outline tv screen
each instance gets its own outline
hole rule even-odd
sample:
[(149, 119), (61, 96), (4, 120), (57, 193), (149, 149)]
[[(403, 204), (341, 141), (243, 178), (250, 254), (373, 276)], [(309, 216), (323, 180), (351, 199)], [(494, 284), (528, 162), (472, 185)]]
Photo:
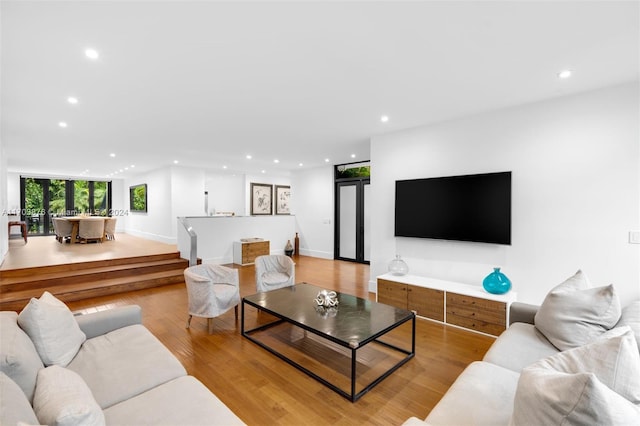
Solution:
[(504, 244), (511, 244), (511, 172), (493, 173), (396, 181), (395, 206), (395, 236), (439, 239)]

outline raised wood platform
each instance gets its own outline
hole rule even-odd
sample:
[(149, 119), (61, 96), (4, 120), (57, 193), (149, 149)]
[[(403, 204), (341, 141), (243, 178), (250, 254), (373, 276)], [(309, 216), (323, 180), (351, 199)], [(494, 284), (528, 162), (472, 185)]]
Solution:
[(60, 244), (52, 237), (32, 237), (26, 245), (20, 240), (10, 240), (9, 252), (0, 268), (0, 310), (21, 310), (32, 297), (38, 297), (46, 290), (66, 302), (184, 282), (183, 272), (189, 262), (181, 257), (175, 245), (160, 243), (124, 234), (117, 234), (116, 240), (99, 244), (83, 245)]
[(188, 261), (179, 257), (180, 252), (78, 263), (15, 269), (1, 272), (0, 285), (0, 310), (21, 310), (32, 297), (38, 297), (46, 290), (65, 302), (72, 301), (177, 283), (184, 281), (183, 271), (188, 265)]

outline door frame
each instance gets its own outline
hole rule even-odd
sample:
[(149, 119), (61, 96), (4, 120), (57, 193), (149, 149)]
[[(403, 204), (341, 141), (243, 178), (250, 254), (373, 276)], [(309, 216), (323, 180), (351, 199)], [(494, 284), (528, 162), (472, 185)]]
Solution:
[[(364, 191), (365, 185), (370, 185), (370, 177), (361, 177), (357, 178), (349, 178), (336, 180), (334, 188), (335, 193), (334, 196), (335, 202), (334, 221), (335, 225), (334, 230), (334, 259), (366, 264), (370, 264), (370, 260), (365, 260), (364, 251), (364, 237), (365, 233), (364, 224), (364, 218), (365, 214), (364, 209)], [(340, 257), (340, 188), (344, 186), (356, 186), (356, 257), (352, 258)]]

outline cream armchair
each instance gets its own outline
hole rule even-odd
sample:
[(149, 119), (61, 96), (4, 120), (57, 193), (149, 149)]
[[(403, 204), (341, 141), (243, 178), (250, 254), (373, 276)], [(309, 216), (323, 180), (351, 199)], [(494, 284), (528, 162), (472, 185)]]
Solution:
[(190, 266), (184, 271), (184, 275), (187, 288), (189, 315), (186, 328), (189, 328), (193, 316), (207, 318), (209, 335), (213, 332), (213, 318), (223, 314), (234, 307), (236, 320), (238, 319), (238, 305), (240, 301), (238, 270), (218, 265), (208, 264)]
[(264, 292), (288, 286), (293, 286), (295, 283), (295, 265), (290, 257), (283, 255), (268, 255), (264, 256), (260, 256), (255, 259), (256, 287), (257, 292)]

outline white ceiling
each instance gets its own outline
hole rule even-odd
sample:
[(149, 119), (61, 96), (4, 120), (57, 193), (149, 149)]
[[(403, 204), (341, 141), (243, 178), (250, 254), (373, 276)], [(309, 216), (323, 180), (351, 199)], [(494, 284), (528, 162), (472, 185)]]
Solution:
[[(285, 174), (297, 168), (322, 166), (326, 157), (335, 164), (369, 159), (369, 138), (380, 134), (482, 112), (627, 82), (639, 79), (640, 26), (638, 1), (556, 1), (534, 2), (511, 1), (345, 2), (288, 2), (138, 1), (1, 1), (2, 140), (11, 172), (103, 178), (134, 163), (135, 169), (112, 176), (116, 178), (170, 165), (177, 159), (180, 165), (222, 172)], [(98, 61), (89, 61), (82, 52), (90, 46), (101, 53)], [(573, 71), (571, 79), (559, 80), (556, 74), (567, 67)], [(74, 106), (66, 102), (68, 96), (76, 96), (80, 102)], [(389, 123), (380, 123), (381, 114), (390, 116)], [(66, 130), (57, 126), (60, 120), (68, 123)]]

